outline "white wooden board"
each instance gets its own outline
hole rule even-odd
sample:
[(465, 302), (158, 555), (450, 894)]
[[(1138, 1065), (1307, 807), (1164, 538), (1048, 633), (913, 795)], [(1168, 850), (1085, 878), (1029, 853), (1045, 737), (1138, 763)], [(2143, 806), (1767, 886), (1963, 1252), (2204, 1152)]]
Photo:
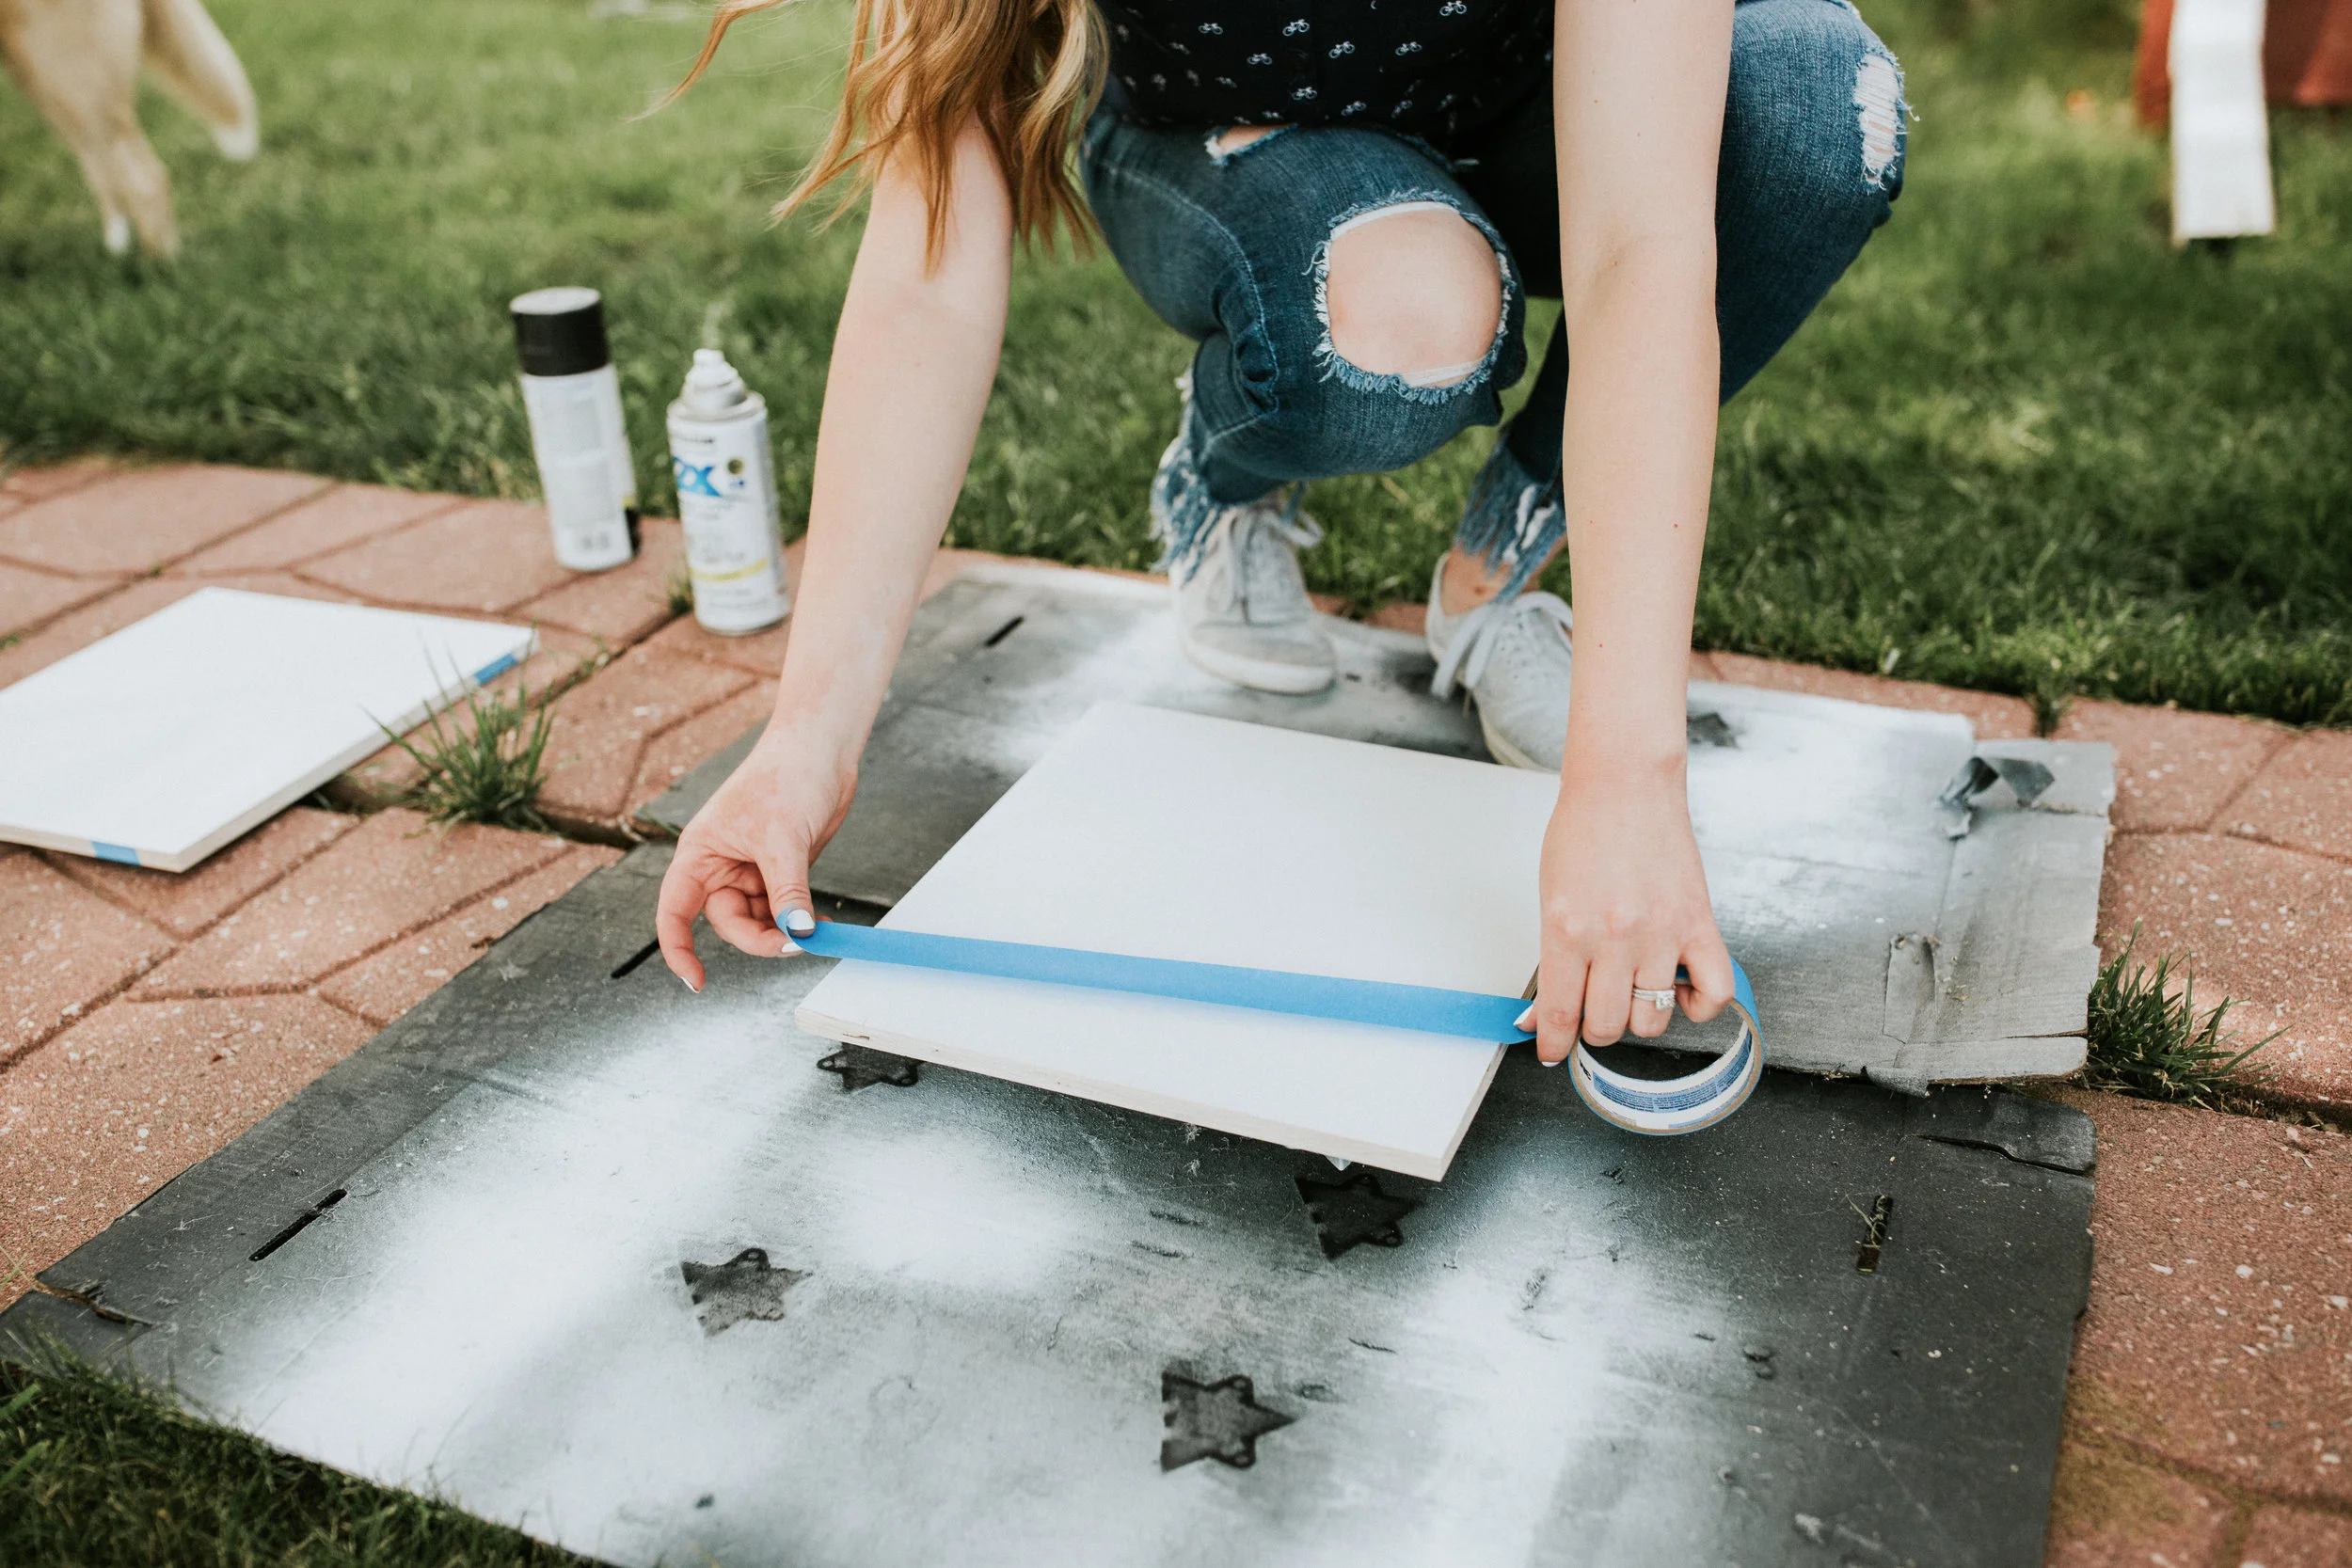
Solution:
[(378, 720), (397, 732), (412, 727), (444, 698), (493, 676), (528, 656), (535, 642), (532, 629), (208, 587), (0, 692), (0, 839), (173, 871), (185, 870), (386, 743)]
[[(883, 919), (893, 928), (1518, 995), (1538, 959), (1538, 847), (1558, 789), (1552, 775), (1125, 704), (1100, 704), (1075, 723)], [(1433, 1180), (1442, 1176), (1498, 1065), (1502, 1047), (1445, 1037), (1071, 988), (844, 960), (808, 994), (796, 1021), (812, 1033)]]

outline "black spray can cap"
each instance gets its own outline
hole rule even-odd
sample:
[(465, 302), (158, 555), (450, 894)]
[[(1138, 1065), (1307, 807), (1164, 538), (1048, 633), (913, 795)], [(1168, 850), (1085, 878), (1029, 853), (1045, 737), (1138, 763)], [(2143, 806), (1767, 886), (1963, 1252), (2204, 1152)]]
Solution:
[(598, 370), (611, 362), (599, 293), (579, 285), (543, 288), (517, 296), (510, 302), (522, 372), (532, 376), (564, 376)]

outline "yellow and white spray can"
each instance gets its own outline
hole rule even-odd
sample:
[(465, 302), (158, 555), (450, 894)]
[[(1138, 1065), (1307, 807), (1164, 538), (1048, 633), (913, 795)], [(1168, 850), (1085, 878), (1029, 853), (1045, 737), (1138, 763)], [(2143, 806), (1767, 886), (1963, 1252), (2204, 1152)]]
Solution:
[(717, 349), (697, 350), (679, 398), (669, 406), (667, 422), (695, 616), (703, 626), (721, 635), (745, 635), (778, 624), (789, 611), (766, 404)]

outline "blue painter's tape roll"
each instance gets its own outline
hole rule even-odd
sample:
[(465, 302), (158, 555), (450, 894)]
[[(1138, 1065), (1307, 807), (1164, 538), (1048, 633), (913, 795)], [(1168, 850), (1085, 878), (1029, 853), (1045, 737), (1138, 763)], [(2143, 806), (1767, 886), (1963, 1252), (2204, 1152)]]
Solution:
[[(792, 938), (802, 949), (821, 956), (1120, 991), (1454, 1036), (1489, 1043), (1514, 1043), (1534, 1037), (1516, 1022), (1528, 1008), (1525, 999), (1450, 990), (873, 927), (827, 921), (808, 936)], [(1635, 1079), (1601, 1067), (1580, 1043), (1571, 1061), (1576, 1092), (1598, 1116), (1630, 1131), (1656, 1134), (1695, 1131), (1729, 1116), (1748, 1097), (1760, 1074), (1763, 1053), (1748, 976), (1734, 960), (1736, 1007), (1742, 1029), (1731, 1051), (1700, 1073), (1666, 1083)]]
[[(1629, 1131), (1650, 1135), (1674, 1135), (1699, 1131), (1724, 1119), (1743, 1104), (1761, 1077), (1764, 1053), (1752, 987), (1744, 969), (1733, 958), (1734, 994), (1731, 1005), (1741, 1024), (1732, 1048), (1701, 1070), (1678, 1079), (1661, 1081), (1637, 1079), (1602, 1066), (1581, 1040), (1569, 1061), (1572, 1084), (1588, 1107), (1603, 1118)], [(1687, 973), (1677, 971), (1677, 980), (1687, 979)]]

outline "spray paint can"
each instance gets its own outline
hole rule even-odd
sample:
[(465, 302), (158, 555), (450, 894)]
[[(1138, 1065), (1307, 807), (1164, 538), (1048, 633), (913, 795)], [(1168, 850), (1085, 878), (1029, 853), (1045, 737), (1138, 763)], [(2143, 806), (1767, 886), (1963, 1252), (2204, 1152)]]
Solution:
[(717, 349), (697, 350), (679, 398), (668, 409), (668, 430), (696, 619), (706, 628), (723, 635), (741, 635), (774, 626), (788, 612), (766, 404)]
[(604, 571), (632, 559), (638, 543), (637, 491), (615, 370), (610, 358), (599, 293), (584, 287), (550, 287), (524, 293), (511, 302), (531, 432), (558, 562), (576, 571)]

